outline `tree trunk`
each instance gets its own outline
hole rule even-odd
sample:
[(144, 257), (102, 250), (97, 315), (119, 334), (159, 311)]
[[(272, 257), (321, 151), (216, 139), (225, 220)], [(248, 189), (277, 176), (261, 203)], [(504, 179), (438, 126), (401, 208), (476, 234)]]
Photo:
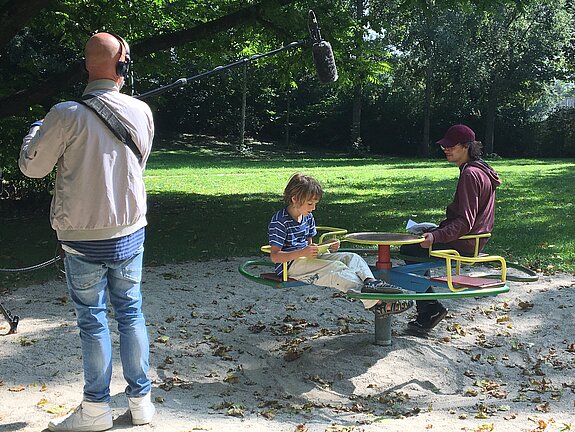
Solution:
[[(362, 86), (360, 81), (356, 80), (354, 87), (352, 113), (352, 121), (350, 141), (351, 151), (362, 151), (361, 128), (362, 95)], [(361, 22), (364, 12), (364, 0), (356, 0), (356, 21)], [(361, 45), (363, 41), (363, 32), (361, 27), (360, 34), (356, 39), (356, 47), (355, 47), (358, 57), (361, 55)]]
[(290, 120), (291, 110), (291, 91), (289, 88), (286, 93), (286, 108), (285, 129), (285, 143), (286, 147), (290, 147), (290, 124), (291, 118)]
[(420, 154), (424, 157), (429, 157), (430, 128), (431, 114), (432, 86), (433, 68), (431, 62), (428, 62), (426, 69), (425, 91), (424, 95), (423, 118), (423, 134), (422, 141), (420, 147)]
[(246, 111), (247, 89), (247, 62), (243, 64), (242, 77), (243, 82), (242, 85), (242, 99), (241, 103), (240, 126), (239, 142), (237, 148), (239, 152), (243, 152), (246, 150), (245, 141), (245, 131)]
[(353, 151), (360, 151), (362, 147), (361, 138), (361, 122), (362, 100), (362, 88), (360, 84), (356, 84), (354, 88), (352, 115), (351, 140), (351, 147)]
[(487, 109), (486, 118), (486, 124), (484, 146), (484, 154), (488, 155), (494, 153), (494, 135), (496, 114), (498, 101), (497, 100), (497, 96), (496, 85), (492, 84), (488, 93)]

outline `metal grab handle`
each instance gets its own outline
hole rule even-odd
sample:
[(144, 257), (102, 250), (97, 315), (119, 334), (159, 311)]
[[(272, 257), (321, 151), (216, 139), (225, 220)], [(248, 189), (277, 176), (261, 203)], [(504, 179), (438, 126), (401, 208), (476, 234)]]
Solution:
[[(336, 235), (342, 235), (347, 234), (348, 230), (341, 228), (337, 228), (325, 226), (316, 226), (316, 230), (321, 231), (328, 231), (319, 237), (320, 244), (323, 242), (325, 237), (329, 236), (333, 236), (336, 241), (337, 239)], [(284, 282), (288, 280), (288, 263), (284, 261), (283, 266), (283, 280)], [(268, 243), (268, 245), (264, 245), (260, 247), (260, 250), (265, 253), (270, 254), (271, 252), (271, 247)]]
[(464, 288), (458, 289), (453, 286), (452, 273), (452, 261), (456, 261), (456, 275), (460, 275), (461, 262), (471, 264), (498, 261), (501, 265), (501, 281), (505, 283), (506, 279), (507, 266), (505, 260), (502, 256), (492, 255), (469, 257), (461, 256), (458, 251), (451, 249), (445, 249), (447, 250), (430, 251), (430, 255), (436, 257), (446, 259), (446, 267), (447, 283), (450, 290), (456, 292), (463, 290)]

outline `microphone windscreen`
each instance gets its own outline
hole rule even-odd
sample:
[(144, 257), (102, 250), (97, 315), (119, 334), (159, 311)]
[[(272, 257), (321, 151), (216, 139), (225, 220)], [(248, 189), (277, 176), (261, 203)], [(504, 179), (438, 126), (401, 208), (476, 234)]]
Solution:
[(320, 82), (325, 83), (335, 82), (338, 78), (337, 70), (333, 53), (330, 43), (322, 40), (322, 41), (314, 43), (312, 46), (312, 54), (318, 78)]

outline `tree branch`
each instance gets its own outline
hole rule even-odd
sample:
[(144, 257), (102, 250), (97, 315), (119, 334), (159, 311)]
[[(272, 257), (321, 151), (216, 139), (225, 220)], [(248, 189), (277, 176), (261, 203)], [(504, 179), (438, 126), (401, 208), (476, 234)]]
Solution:
[(41, 12), (42, 9), (48, 4), (50, 0), (21, 0), (17, 1), (5, 1), (0, 7), (0, 29), (3, 29), (0, 33), (0, 49), (4, 47), (25, 25), (28, 21)]
[[(131, 45), (131, 52), (134, 57), (142, 57), (151, 53), (207, 38), (213, 35), (240, 25), (252, 25), (258, 22), (265, 11), (275, 9), (292, 3), (296, 0), (264, 0), (259, 3), (189, 29), (163, 34), (146, 39)], [(72, 64), (65, 70), (32, 87), (18, 91), (0, 99), (0, 118), (23, 113), (32, 105), (39, 104), (56, 95), (78, 82), (85, 77), (82, 60)], [(47, 0), (28, 0), (29, 3), (38, 2)]]

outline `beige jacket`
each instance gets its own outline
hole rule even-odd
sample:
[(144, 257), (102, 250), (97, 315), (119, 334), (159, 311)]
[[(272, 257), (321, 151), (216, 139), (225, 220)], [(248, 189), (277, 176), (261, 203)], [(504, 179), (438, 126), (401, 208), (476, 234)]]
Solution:
[(141, 165), (131, 150), (117, 139), (97, 115), (88, 108), (76, 102), (70, 101), (56, 104), (46, 116), (41, 126), (33, 126), (23, 141), (19, 161), (20, 170), (28, 177), (37, 178), (45, 177), (57, 166), (56, 179), (50, 218), (52, 226), (60, 240), (76, 241), (83, 240), (102, 240), (124, 236), (134, 232), (146, 225), (146, 193), (143, 178), (143, 171), (151, 150), (154, 131), (152, 114), (147, 104), (141, 101), (120, 93), (112, 80), (98, 80), (89, 83), (84, 93), (98, 94), (125, 125), (143, 156)]

